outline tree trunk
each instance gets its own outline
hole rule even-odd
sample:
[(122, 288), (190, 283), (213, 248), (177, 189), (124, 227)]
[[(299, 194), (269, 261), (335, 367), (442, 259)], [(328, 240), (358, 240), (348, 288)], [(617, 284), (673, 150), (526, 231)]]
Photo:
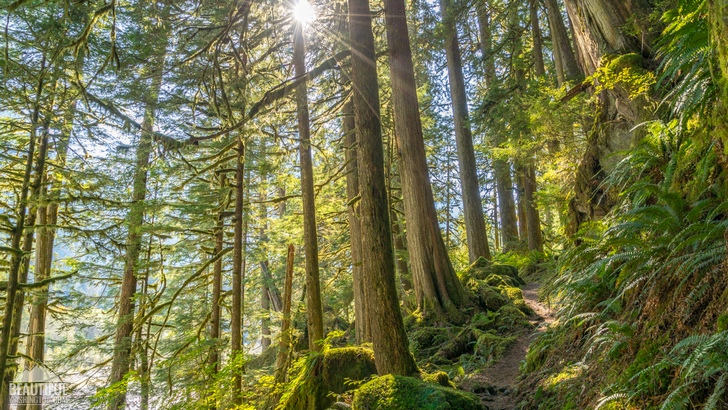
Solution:
[(363, 281), (362, 272), (362, 265), (361, 230), (359, 211), (360, 206), (359, 199), (359, 182), (357, 158), (357, 137), (356, 133), (353, 103), (349, 101), (343, 106), (343, 116), (342, 128), (344, 133), (345, 159), (347, 166), (347, 176), (346, 180), (347, 186), (348, 214), (350, 233), (354, 300), (356, 343), (359, 344), (371, 341), (369, 322), (369, 315), (365, 314), (364, 291), (366, 285)]
[(488, 243), (475, 159), (469, 115), (467, 104), (467, 97), (463, 73), (461, 55), (458, 40), (455, 19), (449, 0), (440, 0), (440, 8), (445, 29), (445, 48), (448, 68), (450, 91), (451, 96), (457, 149), (460, 181), (462, 189), (463, 209), (470, 263), (474, 262), (480, 257), (491, 259)]
[[(587, 147), (578, 169), (574, 190), (575, 194), (569, 205), (570, 219), (569, 234), (577, 232), (582, 222), (602, 218), (611, 208), (616, 200), (610, 192), (605, 192), (602, 182), (604, 178), (623, 157), (613, 153), (628, 150), (641, 139), (644, 129), (635, 126), (651, 119), (652, 114), (644, 97), (633, 98), (628, 91), (618, 85), (613, 88), (599, 93), (596, 118), (593, 129), (587, 131)], [(591, 75), (596, 71), (605, 55), (632, 54), (635, 58), (624, 60), (629, 64), (641, 65), (643, 56), (651, 50), (649, 37), (634, 38), (622, 30), (631, 19), (647, 18), (653, 7), (643, 2), (599, 0), (566, 0), (565, 4), (573, 26), (579, 58), (586, 75)]]
[(277, 384), (285, 382), (289, 362), (288, 358), (291, 345), (290, 325), (291, 319), (292, 291), (293, 271), (294, 253), (295, 249), (293, 245), (289, 245), (287, 253), (283, 303), (282, 319), (281, 328), (279, 339), (279, 348), (276, 361), (274, 378)]
[(543, 252), (543, 243), (540, 218), (538, 208), (535, 199), (535, 194), (537, 189), (537, 185), (535, 171), (535, 167), (532, 163), (524, 167), (524, 199), (526, 207), (527, 230), (528, 246), (529, 250)]
[[(34, 281), (38, 282), (50, 278), (52, 265), (55, 235), (58, 213), (58, 204), (57, 199), (60, 195), (61, 187), (61, 182), (54, 179), (52, 174), (46, 173), (42, 182), (40, 202), (38, 206), (37, 217), (38, 222), (34, 268)], [(35, 290), (31, 300), (31, 309), (28, 327), (28, 340), (26, 350), (25, 369), (32, 369), (36, 364), (44, 363), (45, 334), (48, 297), (48, 285)], [(76, 107), (75, 100), (70, 106), (64, 118), (62, 129), (62, 135), (56, 146), (56, 152), (58, 165), (63, 166), (66, 158)], [(31, 405), (19, 405), (17, 410), (24, 410)], [(50, 184), (50, 195), (46, 190)]]
[[(510, 167), (507, 160), (499, 158), (493, 158), (493, 171), (496, 182), (503, 246), (503, 251), (507, 252), (516, 248), (518, 244), (518, 225), (516, 217), (516, 207), (513, 195), (513, 185)], [(484, 58), (485, 80), (488, 90), (492, 93), (497, 86), (497, 80), (492, 45), (489, 13), (482, 4), (478, 2), (478, 17), (481, 36), (480, 47)], [(496, 148), (505, 142), (502, 135), (496, 135), (493, 139), (493, 144)]]
[(518, 204), (517, 202), (518, 220), (518, 233), (521, 242), (527, 242), (528, 238), (528, 222), (526, 212), (525, 185), (522, 167), (518, 166), (515, 173), (516, 178), (517, 194)]
[[(319, 341), (323, 339), (323, 316), (320, 287), (316, 219), (312, 158), (310, 144), (310, 133), (309, 114), (307, 96), (307, 82), (303, 81), (296, 89), (296, 100), (299, 136), (299, 149), (304, 227), (304, 242), (306, 265), (306, 303), (309, 349), (316, 352), (322, 348)], [(304, 26), (300, 23), (296, 23), (294, 29), (294, 44), (293, 63), (296, 77), (300, 77), (306, 75), (305, 57)]]
[(565, 81), (573, 80), (581, 76), (582, 74), (577, 62), (562, 15), (559, 5), (557, 0), (545, 0), (549, 23), (550, 34), (552, 43), (558, 86), (561, 87)]
[(543, 43), (540, 26), (539, 25), (538, 11), (539, 5), (539, 0), (530, 0), (529, 8), (531, 24), (533, 44), (532, 52), (534, 65), (534, 70), (537, 77), (545, 76), (545, 68), (543, 56)]
[(717, 83), (719, 90), (719, 95), (718, 102), (714, 108), (713, 115), (713, 125), (717, 135), (716, 136), (722, 147), (724, 154), (728, 145), (728, 125), (725, 120), (728, 116), (728, 6), (725, 1), (717, 0), (710, 0), (708, 4), (709, 8), (710, 36), (712, 43), (717, 51), (718, 61), (718, 68), (713, 70), (713, 76), (717, 79)]
[(413, 64), (403, 0), (385, 0), (385, 21), (389, 50), (392, 92), (396, 136), (398, 141), (404, 204), (407, 227), (407, 239), (414, 284), (418, 304), (424, 313), (431, 311), (443, 318), (446, 313), (454, 319), (461, 317), (458, 308), (468, 303), (468, 296), (454, 271), (444, 243), (437, 219), (427, 165), (414, 74)]
[(354, 92), (353, 98), (357, 139), (359, 143), (357, 153), (359, 174), (362, 260), (362, 275), (366, 284), (364, 292), (366, 306), (365, 311), (368, 316), (377, 372), (381, 375), (388, 374), (411, 375), (419, 372), (412, 356), (409, 352), (407, 338), (402, 320), (396, 289), (394, 260), (391, 229), (384, 171), (384, 158), (379, 107), (379, 100), (374, 41), (371, 26), (371, 14), (368, 0), (349, 0), (350, 36), (352, 51), (352, 81)]
[[(243, 322), (242, 313), (243, 306), (244, 240), (245, 233), (243, 228), (244, 218), (244, 204), (245, 156), (246, 145), (240, 134), (237, 138), (236, 155), (235, 189), (234, 228), (233, 253), (232, 285), (231, 320), (230, 324), (231, 332), (231, 359), (234, 361), (242, 359), (242, 326)], [(233, 368), (233, 403), (237, 405), (242, 404), (242, 382), (241, 377), (242, 369)]]
[(600, 65), (601, 59), (605, 54), (620, 53), (628, 52), (640, 49), (635, 45), (635, 40), (626, 35), (622, 30), (628, 20), (634, 16), (638, 9), (632, 1), (624, 0), (565, 0), (566, 8), (574, 26), (576, 46), (579, 50), (583, 71), (588, 75), (593, 74)]
[(395, 252), (396, 265), (403, 291), (409, 291), (413, 289), (412, 279), (406, 257), (407, 249), (402, 231), (401, 222), (397, 216), (397, 211), (390, 202), (391, 211), (390, 211), (392, 227), (393, 240)]
[[(28, 256), (32, 250), (35, 230), (31, 229), (35, 226), (42, 183), (44, 178), (48, 144), (50, 115), (45, 119), (40, 137), (36, 134), (39, 123), (40, 103), (44, 84), (45, 68), (45, 58), (42, 59), (40, 74), (33, 112), (31, 116), (31, 126), (29, 147), (18, 206), (17, 221), (11, 240), (12, 255), (7, 287), (6, 306), (3, 319), (2, 336), (0, 343), (0, 376), (3, 380), (0, 389), (0, 400), (3, 410), (9, 408), (9, 384), (13, 381), (17, 367), (16, 360), (21, 327), (25, 291), (18, 286), (23, 283), (27, 283), (30, 261)], [(39, 144), (35, 170), (33, 171), (36, 138)], [(13, 364), (7, 367), (7, 361), (9, 357), (13, 359)], [(48, 108), (53, 109), (53, 101)], [(34, 172), (33, 181), (29, 180)], [(22, 237), (22, 250), (20, 247)]]
[[(146, 104), (141, 134), (136, 152), (133, 178), (132, 199), (129, 213), (126, 220), (127, 232), (124, 271), (119, 299), (119, 305), (110, 380), (110, 384), (121, 383), (129, 369), (134, 321), (135, 297), (137, 289), (137, 266), (140, 253), (145, 210), (145, 199), (147, 191), (147, 177), (151, 154), (152, 136), (159, 93), (162, 85), (163, 70), (165, 55), (161, 54), (157, 59), (150, 87), (150, 91)], [(126, 399), (126, 386), (121, 386), (121, 393), (112, 399), (109, 408), (113, 410), (117, 410), (124, 407)]]
[[(214, 249), (214, 256), (216, 259), (213, 266), (213, 285), (211, 309), (210, 332), (210, 339), (213, 343), (211, 350), (208, 357), (208, 361), (213, 375), (218, 374), (220, 363), (220, 348), (221, 314), (220, 304), (222, 289), (222, 272), (223, 262), (222, 254), (224, 242), (224, 222), (223, 211), (227, 208), (229, 195), (220, 201), (220, 210), (217, 217), (217, 221), (214, 233), (215, 246)], [(226, 175), (221, 171), (218, 175), (220, 188), (224, 189), (226, 185)]]

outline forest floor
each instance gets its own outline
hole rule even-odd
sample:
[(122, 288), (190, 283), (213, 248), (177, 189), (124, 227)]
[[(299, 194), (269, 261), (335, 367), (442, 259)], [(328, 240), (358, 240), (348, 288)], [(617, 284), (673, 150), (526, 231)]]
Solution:
[(535, 315), (529, 317), (530, 322), (535, 326), (535, 330), (521, 335), (508, 349), (498, 361), (481, 370), (473, 376), (473, 381), (479, 384), (488, 383), (492, 388), (477, 393), (490, 410), (516, 410), (517, 398), (514, 389), (519, 371), (520, 362), (525, 359), (530, 343), (539, 335), (544, 332), (554, 319), (552, 310), (538, 301), (539, 284), (534, 282), (527, 285), (522, 288), (524, 298), (529, 307), (534, 310)]

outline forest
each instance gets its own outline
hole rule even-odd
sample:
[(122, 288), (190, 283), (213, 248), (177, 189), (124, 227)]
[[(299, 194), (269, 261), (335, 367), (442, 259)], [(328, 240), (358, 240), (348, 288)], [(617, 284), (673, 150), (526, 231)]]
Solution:
[(728, 0), (0, 0), (0, 409), (408, 410), (625, 409), (728, 409)]

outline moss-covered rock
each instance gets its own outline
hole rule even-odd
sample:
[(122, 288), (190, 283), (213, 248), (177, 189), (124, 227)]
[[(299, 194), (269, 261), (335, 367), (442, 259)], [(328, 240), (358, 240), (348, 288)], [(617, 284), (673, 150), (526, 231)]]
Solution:
[(500, 291), (488, 285), (485, 281), (481, 280), (472, 279), (467, 282), (467, 287), (477, 298), (479, 305), (484, 309), (491, 311), (496, 311), (508, 303), (508, 299), (501, 295)]
[(442, 371), (438, 371), (434, 373), (422, 373), (421, 377), (423, 381), (437, 384), (444, 387), (456, 388), (455, 384), (451, 381), (447, 373)]
[(503, 355), (507, 348), (516, 341), (516, 336), (503, 337), (499, 336), (492, 331), (481, 334), (478, 338), (474, 350), (476, 355), (489, 359), (495, 359)]
[(498, 310), (498, 314), (497, 323), (499, 327), (529, 326), (529, 323), (524, 313), (514, 305), (511, 304), (504, 306)]
[(516, 281), (518, 285), (525, 285), (525, 281), (518, 275), (518, 270), (515, 266), (490, 262), (484, 258), (480, 257), (470, 266), (466, 272), (467, 279), (486, 280), (489, 276), (494, 275), (505, 277), (509, 277)]
[(428, 326), (424, 327), (414, 328), (408, 335), (411, 350), (413, 351), (417, 359), (427, 358), (436, 352), (440, 346), (449, 340), (460, 331), (460, 327), (434, 327)]
[(433, 384), (414, 378), (401, 376), (387, 375), (375, 379), (367, 383), (356, 391), (353, 402), (353, 410), (449, 410), (453, 409), (462, 410), (487, 410), (478, 397), (472, 394)]
[(294, 366), (291, 380), (282, 397), (278, 408), (288, 410), (325, 410), (335, 402), (335, 395), (344, 393), (356, 388), (355, 382), (365, 380), (376, 373), (376, 369), (372, 349), (358, 347), (347, 347), (343, 348), (330, 348), (322, 354), (314, 353), (303, 359)]

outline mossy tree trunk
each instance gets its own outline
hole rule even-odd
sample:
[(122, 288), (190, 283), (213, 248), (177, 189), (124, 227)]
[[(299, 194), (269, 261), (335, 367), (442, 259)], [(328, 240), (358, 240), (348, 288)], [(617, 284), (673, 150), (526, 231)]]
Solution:
[(432, 312), (443, 318), (447, 316), (460, 317), (459, 307), (469, 303), (468, 295), (457, 277), (451, 263), (437, 219), (426, 159), (422, 130), (405, 9), (404, 0), (385, 0), (385, 22), (390, 62), (390, 77), (392, 88), (392, 100), (403, 192), (403, 196), (407, 229), (406, 234), (415, 291), (419, 307), (425, 312)]
[(725, 119), (728, 118), (728, 4), (723, 0), (709, 0), (710, 35), (711, 41), (717, 52), (718, 58), (718, 68), (714, 73), (714, 77), (718, 79), (719, 95), (719, 102), (715, 108), (714, 106), (713, 123), (717, 136), (723, 147), (724, 155), (728, 150), (728, 126)]
[[(614, 203), (608, 192), (603, 192), (601, 183), (606, 175), (621, 158), (613, 153), (631, 148), (637, 141), (643, 130), (634, 126), (651, 119), (645, 98), (632, 98), (629, 92), (616, 84), (612, 89), (601, 91), (597, 97), (598, 103), (594, 124), (587, 132), (587, 147), (577, 172), (575, 195), (569, 204), (571, 221), (568, 229), (570, 233), (575, 233), (584, 221), (598, 219), (607, 213)], [(650, 33), (643, 33), (637, 38), (627, 33), (625, 29), (633, 19), (647, 18), (653, 7), (644, 2), (603, 0), (564, 0), (573, 27), (575, 40), (581, 67), (586, 75), (593, 75), (599, 67), (605, 55), (632, 55), (636, 58), (628, 63), (638, 67), (651, 48)]]
[(365, 311), (368, 316), (377, 370), (378, 374), (392, 374), (407, 375), (418, 373), (418, 369), (408, 349), (408, 342), (401, 316), (395, 281), (395, 271), (391, 229), (384, 171), (384, 159), (374, 41), (368, 0), (349, 0), (350, 40), (352, 51), (352, 76), (355, 125), (358, 143), (357, 162), (359, 177), (361, 232), (362, 270), (365, 286)]

